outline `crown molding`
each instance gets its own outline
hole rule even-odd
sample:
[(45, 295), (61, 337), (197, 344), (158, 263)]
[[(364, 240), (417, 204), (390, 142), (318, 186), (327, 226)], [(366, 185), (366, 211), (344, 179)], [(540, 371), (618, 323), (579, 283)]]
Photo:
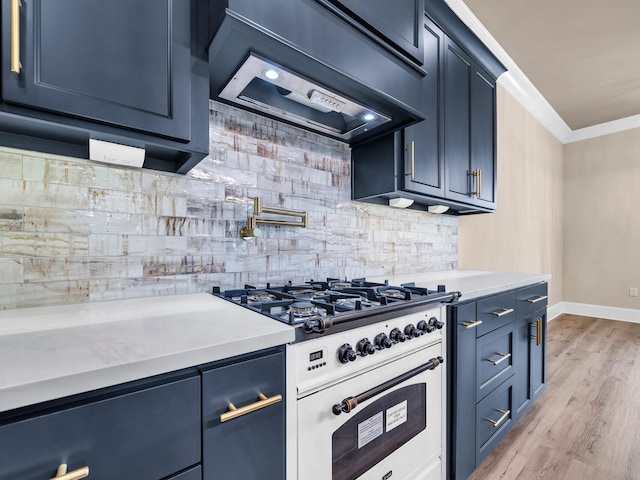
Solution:
[(509, 70), (498, 78), (498, 83), (509, 93), (535, 118), (552, 134), (563, 144), (571, 143), (640, 127), (640, 115), (633, 116), (576, 130), (571, 129), (533, 84), (504, 49), (462, 0), (445, 0), (451, 9)]

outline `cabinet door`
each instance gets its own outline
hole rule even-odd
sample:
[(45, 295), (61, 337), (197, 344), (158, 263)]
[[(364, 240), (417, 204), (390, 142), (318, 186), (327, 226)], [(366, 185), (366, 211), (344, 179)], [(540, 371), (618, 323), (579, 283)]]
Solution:
[(471, 89), (471, 170), (476, 174), (473, 178), (476, 195), (472, 197), (473, 203), (482, 206), (495, 208), (496, 198), (496, 114), (495, 81), (481, 68), (476, 63), (473, 73)]
[[(259, 480), (265, 479), (274, 480), (285, 479), (284, 353), (279, 352), (213, 369), (202, 373), (203, 417), (203, 480), (226, 479)], [(221, 423), (220, 415), (228, 411), (229, 403), (238, 408), (258, 403), (260, 394), (270, 399), (278, 394), (283, 396), (281, 401), (247, 413)]]
[[(0, 426), (0, 480), (41, 480), (54, 477), (59, 464), (67, 463), (69, 472), (88, 466), (91, 479), (119, 479), (158, 480), (197, 464), (201, 460), (200, 417), (200, 377), (194, 376), (186, 379), (64, 409)], [(183, 480), (194, 480), (199, 478), (196, 472), (185, 476)]]
[(452, 340), (450, 354), (453, 358), (454, 365), (450, 366), (450, 373), (452, 377), (450, 383), (452, 391), (450, 396), (451, 400), (452, 412), (450, 416), (452, 424), (450, 429), (451, 459), (450, 468), (452, 472), (452, 478), (465, 479), (472, 473), (476, 466), (475, 458), (476, 446), (475, 423), (476, 409), (476, 331), (476, 302), (471, 302), (450, 307), (449, 336)]
[(419, 64), (423, 64), (424, 56), (422, 42), (422, 21), (424, 14), (424, 0), (396, 0), (392, 2), (385, 0), (330, 0), (337, 4), (361, 19), (369, 27), (399, 49), (413, 58)]
[(546, 388), (546, 346), (547, 316), (546, 309), (541, 309), (534, 314), (530, 323), (531, 327), (530, 362), (530, 387), (532, 402), (536, 400)]
[(530, 354), (529, 349), (530, 347), (532, 327), (529, 317), (520, 319), (515, 323), (514, 330), (514, 363), (515, 371), (513, 395), (514, 420), (517, 421), (531, 404), (530, 380), (529, 376), (530, 362)]
[(56, 112), (100, 122), (117, 125), (181, 140), (189, 140), (191, 127), (190, 1), (181, 0), (58, 0), (54, 1), (36, 0), (20, 3), (20, 58), (22, 66), (19, 74), (11, 73), (9, 65), (10, 33), (7, 27), (11, 1), (2, 0), (3, 31), (2, 62), (2, 95), (5, 102)]
[(427, 74), (424, 80), (423, 97), (427, 119), (404, 129), (404, 170), (402, 175), (403, 189), (408, 191), (442, 197), (444, 196), (444, 176), (443, 161), (440, 150), (441, 141), (441, 111), (442, 73), (441, 66), (444, 38), (442, 31), (432, 22), (425, 18), (424, 35), (425, 67)]
[(471, 157), (471, 82), (474, 66), (473, 60), (452, 41), (446, 37), (445, 41), (444, 58), (444, 159), (446, 173), (446, 197), (451, 199), (468, 203), (472, 200), (471, 195), (470, 171)]

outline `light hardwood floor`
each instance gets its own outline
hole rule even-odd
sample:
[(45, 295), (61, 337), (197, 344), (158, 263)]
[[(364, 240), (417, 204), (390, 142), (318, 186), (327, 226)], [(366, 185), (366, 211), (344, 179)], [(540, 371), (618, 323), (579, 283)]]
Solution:
[(548, 323), (547, 378), (547, 389), (520, 421), (476, 470), (469, 480), (640, 480), (640, 324), (569, 315), (564, 315)]

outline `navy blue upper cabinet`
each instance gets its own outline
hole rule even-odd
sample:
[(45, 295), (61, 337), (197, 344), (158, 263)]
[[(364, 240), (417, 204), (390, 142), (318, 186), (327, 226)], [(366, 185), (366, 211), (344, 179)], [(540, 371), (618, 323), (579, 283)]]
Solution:
[(442, 83), (442, 70), (440, 66), (443, 50), (444, 34), (428, 19), (423, 17), (425, 69), (428, 73), (423, 82), (424, 91), (423, 98), (427, 120), (404, 129), (404, 171), (401, 179), (404, 184), (402, 190), (441, 197), (444, 193), (444, 167), (440, 147), (442, 143), (441, 137), (443, 132), (441, 127), (442, 107), (441, 97)]
[(322, 2), (330, 2), (336, 5), (348, 14), (352, 16), (403, 53), (419, 64), (423, 64), (424, 60), (422, 19), (424, 11), (424, 0), (396, 0), (392, 2), (385, 0), (318, 0)]
[(22, 67), (19, 74), (12, 73), (9, 68), (3, 68), (3, 97), (4, 101), (110, 123), (185, 140), (190, 140), (190, 3), (178, 0), (159, 1), (155, 0), (111, 0), (107, 2), (96, 0), (32, 0), (22, 4), (21, 15), (23, 45), (20, 50)]
[(447, 167), (446, 182), (446, 198), (489, 209), (495, 209), (496, 139), (496, 108), (495, 79), (485, 72), (480, 65), (454, 42), (447, 38), (445, 51), (444, 96), (445, 125), (444, 132), (444, 154)]
[[(89, 137), (146, 148), (149, 159), (157, 158), (156, 165), (145, 166), (173, 171), (184, 171), (197, 162), (190, 158), (194, 151), (201, 153), (198, 160), (206, 154), (208, 131), (208, 102), (206, 56), (203, 44), (198, 52), (197, 13), (191, 11), (198, 3), (184, 0), (61, 0), (51, 1), (35, 0), (20, 2), (18, 24), (11, 21), (11, 0), (2, 0), (2, 100), (9, 112), (19, 114), (26, 125), (17, 133), (39, 136), (35, 128), (29, 129), (28, 118), (36, 118), (47, 122), (41, 131), (42, 145), (35, 145), (46, 149), (45, 141), (83, 144)], [(18, 56), (21, 65), (17, 73), (10, 65), (13, 56)], [(73, 128), (64, 136), (55, 130), (62, 125)], [(71, 154), (77, 153), (71, 147), (56, 153)], [(20, 34), (17, 44), (11, 35), (17, 28)], [(168, 161), (163, 169), (161, 161)]]

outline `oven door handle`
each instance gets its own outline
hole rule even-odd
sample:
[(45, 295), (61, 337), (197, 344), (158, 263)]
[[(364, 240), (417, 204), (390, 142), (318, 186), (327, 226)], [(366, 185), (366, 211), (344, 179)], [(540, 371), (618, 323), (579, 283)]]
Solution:
[(339, 404), (333, 405), (332, 409), (333, 415), (340, 415), (342, 412), (349, 413), (355, 409), (357, 405), (376, 396), (425, 371), (429, 370), (433, 370), (444, 362), (443, 357), (439, 356), (430, 360), (422, 365), (402, 374), (395, 378), (353, 397), (347, 397)]

